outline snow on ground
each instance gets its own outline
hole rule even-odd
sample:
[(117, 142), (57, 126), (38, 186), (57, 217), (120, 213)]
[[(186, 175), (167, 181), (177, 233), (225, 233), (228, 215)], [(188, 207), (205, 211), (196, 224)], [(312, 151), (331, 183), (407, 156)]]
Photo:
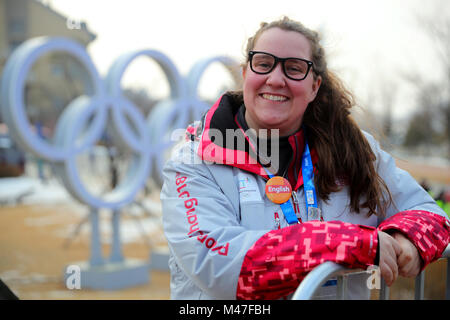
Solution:
[(25, 204), (49, 204), (66, 203), (72, 201), (74, 201), (63, 186), (62, 186), (55, 180), (50, 180), (45, 183), (36, 178), (24, 176), (19, 177), (9, 178), (0, 178), (0, 204), (5, 204), (14, 205), (19, 202)]
[[(30, 226), (63, 225), (56, 232), (58, 236), (65, 238), (90, 236), (89, 208), (74, 199), (56, 179), (48, 179), (45, 183), (37, 178), (26, 176), (11, 178), (0, 178), (0, 215), (2, 206), (15, 206), (19, 204), (28, 205), (35, 209), (36, 215), (26, 219), (25, 223)], [(161, 207), (159, 202), (146, 198), (123, 208), (120, 220), (120, 232), (122, 243), (137, 242), (145, 242), (149, 244), (160, 243), (165, 240), (162, 234)], [(42, 206), (52, 206), (63, 205), (76, 215), (78, 220), (78, 226), (71, 224), (64, 225), (65, 217), (56, 215), (42, 215)], [(100, 230), (103, 243), (110, 243), (112, 238), (111, 210), (100, 210)], [(79, 234), (75, 231), (79, 226)]]

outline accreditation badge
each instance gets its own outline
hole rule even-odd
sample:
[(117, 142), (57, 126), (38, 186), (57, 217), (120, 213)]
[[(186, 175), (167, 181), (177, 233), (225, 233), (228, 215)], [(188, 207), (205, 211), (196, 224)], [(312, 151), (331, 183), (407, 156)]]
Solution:
[(312, 207), (308, 207), (308, 221), (317, 220), (321, 221), (322, 220), (321, 211), (319, 208), (310, 206)]
[(265, 193), (269, 200), (277, 204), (281, 204), (286, 202), (290, 199), (292, 192), (292, 188), (288, 180), (280, 176), (275, 176), (268, 180), (265, 187)]

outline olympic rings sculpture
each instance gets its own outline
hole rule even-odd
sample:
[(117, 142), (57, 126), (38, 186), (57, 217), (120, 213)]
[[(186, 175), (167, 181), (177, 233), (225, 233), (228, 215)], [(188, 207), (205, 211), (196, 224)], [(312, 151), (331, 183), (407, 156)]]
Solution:
[[(122, 55), (111, 66), (104, 80), (100, 76), (84, 47), (73, 41), (63, 38), (40, 37), (28, 40), (19, 46), (7, 61), (3, 73), (1, 85), (1, 101), (3, 117), (8, 126), (11, 136), (19, 146), (37, 156), (53, 163), (57, 174), (62, 178), (63, 183), (72, 196), (93, 208), (118, 209), (133, 201), (136, 194), (145, 184), (153, 167), (153, 177), (157, 183), (161, 184), (161, 173), (165, 158), (164, 153), (174, 143), (168, 133), (171, 129), (185, 128), (193, 115), (197, 120), (209, 106), (198, 98), (197, 89), (202, 75), (209, 65), (215, 62), (223, 64), (230, 72), (234, 80), (238, 82), (238, 65), (233, 59), (221, 56), (199, 61), (191, 70), (186, 78), (182, 77), (175, 66), (167, 56), (156, 50), (143, 50)], [(41, 57), (51, 52), (64, 52), (77, 59), (86, 69), (92, 82), (94, 95), (90, 96), (81, 96), (70, 102), (58, 119), (52, 141), (44, 140), (34, 133), (25, 111), (24, 94), (26, 78), (33, 64)], [(94, 146), (110, 122), (113, 138), (128, 148), (132, 155), (131, 164), (125, 177), (116, 187), (103, 197), (92, 195), (83, 183), (76, 162), (76, 156)], [(145, 56), (155, 61), (162, 69), (169, 82), (170, 95), (168, 99), (157, 104), (146, 119), (133, 103), (122, 94), (121, 80), (127, 67), (139, 56)]]

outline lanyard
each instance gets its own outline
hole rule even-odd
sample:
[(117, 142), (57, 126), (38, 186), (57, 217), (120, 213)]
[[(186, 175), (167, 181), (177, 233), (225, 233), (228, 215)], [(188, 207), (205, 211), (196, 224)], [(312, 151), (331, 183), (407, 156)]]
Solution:
[[(307, 220), (322, 220), (321, 214), (317, 204), (317, 200), (316, 191), (314, 184), (314, 177), (313, 166), (309, 146), (305, 136), (305, 144), (304, 151), (302, 157), (302, 174), (304, 187), (304, 191), (306, 203), (307, 215)], [(300, 223), (295, 213), (292, 203), (289, 200), (279, 205), (289, 225), (293, 224)], [(270, 178), (276, 177), (272, 174), (264, 167), (265, 171)], [(296, 191), (292, 191), (293, 197), (295, 197), (294, 192)]]
[(302, 172), (304, 188), (305, 199), (307, 210), (307, 220), (322, 220), (321, 218), (320, 209), (318, 208), (317, 201), (316, 190), (314, 184), (314, 170), (311, 157), (310, 152), (309, 146), (306, 139), (306, 134), (305, 136), (305, 144), (304, 151), (302, 157)]

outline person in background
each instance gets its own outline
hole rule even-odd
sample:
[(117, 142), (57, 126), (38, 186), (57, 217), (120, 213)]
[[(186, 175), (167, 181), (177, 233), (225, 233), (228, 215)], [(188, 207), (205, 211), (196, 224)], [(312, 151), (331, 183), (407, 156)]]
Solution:
[[(170, 248), (171, 294), (172, 299), (276, 299), (289, 297), (312, 269), (326, 261), (333, 261), (350, 268), (367, 268), (372, 265), (379, 265), (382, 276), (389, 286), (400, 276), (414, 277), (430, 263), (439, 258), (449, 241), (449, 221), (433, 200), (408, 173), (396, 167), (393, 158), (381, 149), (373, 137), (360, 129), (350, 115), (353, 99), (338, 77), (328, 69), (318, 33), (286, 17), (279, 20), (262, 24), (254, 36), (248, 39), (245, 62), (242, 68), (243, 86), (241, 91), (225, 93), (206, 113), (201, 120), (188, 127), (185, 142), (178, 146), (164, 168), (164, 183), (161, 193), (164, 231)], [(348, 298), (370, 298), (365, 279), (357, 278), (348, 281)], [(324, 294), (334, 287), (331, 283), (321, 289)]]
[(450, 217), (450, 189), (447, 187), (446, 189), (445, 187), (435, 199), (437, 204), (442, 208), (447, 215), (448, 216)]

